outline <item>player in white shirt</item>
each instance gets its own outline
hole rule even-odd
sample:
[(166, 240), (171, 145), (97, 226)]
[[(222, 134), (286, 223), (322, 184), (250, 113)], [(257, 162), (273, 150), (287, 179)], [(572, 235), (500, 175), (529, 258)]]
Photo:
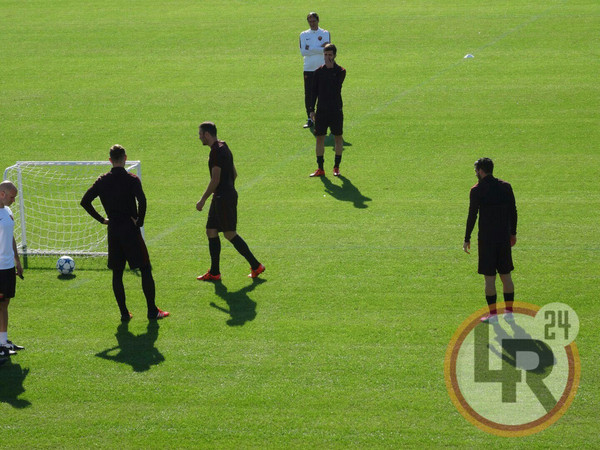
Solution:
[(304, 60), (304, 81), (305, 105), (307, 116), (307, 121), (303, 128), (311, 128), (314, 124), (310, 117), (310, 112), (311, 90), (313, 82), (313, 75), (315, 70), (324, 64), (324, 60), (323, 53), (325, 45), (331, 42), (330, 32), (319, 27), (319, 15), (315, 12), (310, 12), (307, 16), (307, 20), (310, 27), (308, 30), (302, 32), (299, 39), (300, 51)]
[(10, 299), (14, 297), (16, 282), (16, 275), (22, 278), (23, 272), (14, 237), (14, 219), (9, 206), (13, 203), (18, 192), (14, 184), (9, 181), (4, 181), (0, 183), (0, 360), (0, 364), (6, 360), (10, 354), (14, 354), (15, 351), (23, 349), (23, 347), (17, 345), (8, 340), (7, 332), (8, 322), (8, 307)]

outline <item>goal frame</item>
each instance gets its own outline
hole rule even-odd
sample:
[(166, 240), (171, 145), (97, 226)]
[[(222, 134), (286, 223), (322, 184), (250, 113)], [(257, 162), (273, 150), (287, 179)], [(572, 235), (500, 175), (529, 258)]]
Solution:
[[(95, 166), (106, 168), (106, 170), (99, 170), (98, 176), (109, 171), (112, 165), (109, 161), (18, 161), (14, 164), (6, 168), (3, 175), (3, 179), (6, 180), (9, 172), (13, 169), (17, 174), (16, 180), (10, 180), (15, 183), (19, 193), (17, 197), (19, 213), (15, 226), (19, 226), (21, 233), (20, 240), (17, 244), (19, 254), (23, 256), (26, 264), (28, 256), (41, 256), (60, 255), (67, 254), (71, 256), (88, 256), (92, 257), (107, 256), (107, 251), (92, 252), (88, 251), (82, 251), (70, 249), (66, 245), (64, 249), (50, 250), (42, 250), (28, 247), (27, 212), (25, 206), (25, 199), (27, 193), (23, 186), (22, 171), (23, 167), (40, 166)], [(125, 168), (129, 172), (134, 172), (141, 180), (141, 161), (128, 161)], [(145, 237), (143, 225), (140, 229), (143, 237)], [(78, 205), (84, 214), (88, 214)], [(86, 192), (81, 192), (82, 196)], [(94, 220), (91, 216), (89, 220)]]

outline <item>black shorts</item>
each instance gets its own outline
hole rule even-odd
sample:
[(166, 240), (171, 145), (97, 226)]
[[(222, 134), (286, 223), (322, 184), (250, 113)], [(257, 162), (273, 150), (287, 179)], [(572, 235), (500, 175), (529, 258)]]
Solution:
[(236, 193), (219, 196), (213, 195), (212, 201), (209, 209), (206, 227), (208, 229), (215, 229), (220, 232), (236, 231), (237, 221), (237, 209), (238, 195)]
[(514, 270), (511, 251), (511, 246), (509, 241), (500, 243), (493, 243), (478, 241), (478, 255), (479, 259), (478, 268), (478, 273), (488, 276), (495, 276), (496, 272), (500, 274), (507, 274)]
[(149, 255), (146, 245), (139, 228), (132, 223), (131, 226), (123, 227), (117, 229), (109, 230), (108, 235), (108, 267), (112, 270), (124, 270), (126, 261), (131, 269), (140, 268), (150, 264)]
[(327, 134), (327, 128), (330, 128), (331, 132), (334, 136), (339, 136), (343, 135), (343, 111), (341, 110), (334, 111), (318, 109), (315, 115), (315, 136), (323, 136)]
[(16, 286), (16, 272), (14, 267), (9, 269), (0, 270), (0, 292), (3, 296), (2, 299), (9, 299), (14, 298), (15, 294)]

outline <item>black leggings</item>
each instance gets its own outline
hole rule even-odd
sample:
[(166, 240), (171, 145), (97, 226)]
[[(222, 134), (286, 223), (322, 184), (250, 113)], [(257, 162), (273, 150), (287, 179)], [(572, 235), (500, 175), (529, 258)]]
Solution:
[[(158, 310), (155, 304), (155, 285), (150, 265), (147, 265), (140, 268), (142, 283), (142, 288), (146, 299), (148, 312), (147, 311), (148, 318), (155, 318), (158, 312)], [(126, 298), (123, 280), (123, 269), (120, 270), (113, 270), (112, 284), (115, 297), (121, 313), (121, 317), (127, 317), (130, 315), (126, 305)]]

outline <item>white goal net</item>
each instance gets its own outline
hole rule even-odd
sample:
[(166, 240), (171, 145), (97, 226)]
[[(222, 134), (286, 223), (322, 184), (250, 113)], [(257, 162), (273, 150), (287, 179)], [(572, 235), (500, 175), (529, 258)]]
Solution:
[[(15, 238), (20, 253), (24, 255), (70, 255), (101, 256), (107, 254), (106, 229), (94, 219), (79, 205), (84, 194), (100, 175), (109, 171), (112, 167), (110, 162), (90, 161), (20, 161), (4, 170), (4, 179), (12, 182), (18, 187), (18, 195), (11, 208), (15, 217)], [(128, 160), (125, 169), (135, 173), (141, 178), (141, 162)], [(101, 215), (106, 215), (98, 197), (93, 204)]]

